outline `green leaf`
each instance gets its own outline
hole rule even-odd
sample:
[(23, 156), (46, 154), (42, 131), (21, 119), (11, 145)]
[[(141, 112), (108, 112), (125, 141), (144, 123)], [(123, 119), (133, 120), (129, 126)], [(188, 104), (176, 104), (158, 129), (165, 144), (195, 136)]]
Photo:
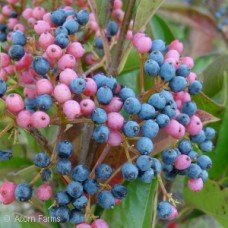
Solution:
[(203, 89), (204, 93), (211, 97), (215, 96), (221, 90), (223, 86), (224, 73), (227, 72), (228, 72), (228, 63), (227, 65), (228, 59), (228, 55), (217, 57), (215, 61), (208, 66), (206, 70), (203, 71), (202, 76), (204, 79), (204, 84)]
[(21, 228), (45, 228), (50, 227), (45, 225), (44, 225), (40, 223), (32, 222), (21, 222), (19, 223), (20, 227)]
[(164, 40), (167, 44), (174, 40), (175, 39), (174, 35), (166, 22), (160, 16), (156, 15), (154, 15), (151, 20), (149, 24), (149, 26), (151, 29), (153, 38), (156, 39), (160, 39)]
[(139, 31), (145, 26), (148, 24), (151, 18), (158, 9), (162, 4), (165, 1), (163, 0), (149, 0), (151, 1), (145, 0), (141, 0), (138, 5), (137, 8), (136, 14), (134, 22), (134, 29), (133, 27), (134, 32), (138, 32)]
[(223, 227), (228, 227), (228, 189), (222, 189), (216, 182), (209, 180), (208, 181), (204, 183), (204, 187), (202, 191), (198, 192), (192, 192), (186, 187), (184, 190), (184, 196), (186, 204), (202, 211), (216, 219)]
[(108, 9), (110, 5), (111, 1), (109, 0), (96, 0), (96, 4), (98, 12), (98, 16), (99, 24), (101, 27), (101, 28), (105, 28), (107, 23), (108, 17), (109, 19), (109, 14), (110, 10)]
[(108, 223), (110, 228), (123, 228), (127, 227), (136, 228), (151, 227), (153, 203), (154, 195), (157, 188), (157, 180), (155, 180), (150, 184), (143, 183), (138, 180), (131, 183), (125, 183), (125, 185), (128, 189), (128, 194), (125, 200), (120, 204), (116, 205), (114, 209), (105, 211), (102, 217)]

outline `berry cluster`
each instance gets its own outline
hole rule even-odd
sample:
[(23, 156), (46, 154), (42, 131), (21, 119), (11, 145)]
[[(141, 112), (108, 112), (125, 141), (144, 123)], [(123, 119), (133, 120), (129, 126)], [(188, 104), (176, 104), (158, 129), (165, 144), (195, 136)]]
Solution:
[(228, 9), (226, 4), (221, 5), (216, 11), (215, 10), (214, 16), (217, 21), (217, 28), (221, 31), (225, 32), (227, 31), (228, 17)]
[[(144, 33), (133, 34), (131, 22), (125, 40), (132, 43), (144, 62), (144, 72), (155, 81), (155, 87), (137, 96), (134, 90), (118, 83), (117, 79), (107, 74), (98, 72), (93, 67), (97, 60), (94, 55), (103, 55), (104, 45), (103, 38), (99, 32), (99, 25), (94, 14), (89, 12), (89, 7), (86, 1), (77, 1), (77, 6), (84, 8), (78, 11), (72, 7), (73, 1), (69, 0), (65, 1), (66, 6), (49, 13), (43, 7), (25, 8), (19, 16), (14, 11), (12, 5), (16, 4), (17, 0), (9, 0), (9, 4), (3, 7), (0, 16), (0, 38), (2, 42), (7, 41), (5, 48), (0, 54), (0, 95), (6, 106), (5, 112), (14, 120), (14, 126), (24, 129), (29, 132), (54, 125), (60, 126), (77, 123), (89, 123), (94, 126), (92, 138), (96, 143), (104, 143), (110, 147), (123, 147), (128, 161), (122, 165), (121, 170), (123, 180), (132, 182), (137, 179), (145, 183), (150, 183), (156, 178), (162, 183), (161, 174), (168, 180), (173, 180), (177, 174), (189, 177), (188, 188), (193, 191), (200, 191), (208, 176), (207, 170), (211, 167), (212, 163), (208, 156), (199, 154), (193, 150), (193, 145), (204, 152), (210, 152), (213, 148), (212, 140), (216, 132), (210, 127), (203, 128), (203, 124), (197, 114), (197, 105), (190, 97), (202, 92), (202, 84), (197, 79), (197, 75), (191, 71), (194, 65), (193, 58), (183, 56), (183, 44), (176, 39), (167, 46), (162, 40), (153, 40)], [(50, 157), (46, 151), (35, 155), (34, 160), (34, 165), (41, 169), (38, 176), (44, 183), (35, 190), (36, 196), (41, 201), (53, 199), (54, 203), (50, 210), (50, 217), (59, 218), (61, 223), (68, 222), (79, 225), (76, 227), (109, 227), (106, 223), (92, 214), (90, 207), (92, 199), (105, 209), (111, 209), (116, 204), (121, 202), (127, 195), (127, 189), (123, 184), (108, 185), (113, 173), (112, 166), (101, 162), (92, 171), (83, 164), (72, 165), (71, 159), (74, 149), (71, 143), (65, 140), (56, 142), (55, 150)], [(9, 204), (16, 200), (23, 202), (31, 200), (34, 190), (35, 177), (31, 183), (21, 183), (5, 182), (0, 188), (0, 201), (4, 204)], [(112, 12), (112, 19), (108, 22), (104, 33), (107, 43), (111, 46), (118, 37), (119, 28), (123, 20), (124, 13), (121, 0), (115, 0)], [(162, 219), (174, 220), (178, 214), (174, 201), (169, 194), (164, 193), (167, 201), (163, 201), (158, 204), (158, 216)], [(154, 140), (161, 132), (177, 140), (177, 144), (172, 148), (167, 148), (161, 153), (161, 157), (154, 158)], [(88, 32), (95, 32), (95, 51), (91, 53), (86, 51), (80, 39), (84, 40)], [(55, 192), (51, 184), (53, 174), (57, 174), (67, 183), (66, 188), (61, 191)], [(9, 152), (0, 152), (0, 160), (8, 160), (13, 155)], [(94, 65), (86, 72), (81, 60), (85, 57), (86, 65)], [(136, 161), (131, 158), (130, 151), (137, 155)], [(90, 225), (84, 223), (92, 220), (96, 220)], [(26, 26), (20, 23), (26, 19)], [(24, 95), (20, 93), (22, 87)], [(144, 74), (139, 74), (142, 79)]]

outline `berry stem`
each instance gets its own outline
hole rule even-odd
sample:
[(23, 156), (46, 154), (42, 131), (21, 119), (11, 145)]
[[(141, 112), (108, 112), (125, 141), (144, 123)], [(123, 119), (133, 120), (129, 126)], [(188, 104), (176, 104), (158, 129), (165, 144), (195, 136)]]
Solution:
[(156, 226), (157, 211), (157, 207), (158, 195), (158, 184), (156, 187), (154, 198), (152, 204), (153, 202), (153, 212), (152, 223), (151, 228), (155, 228)]
[(144, 85), (144, 67), (143, 69), (144, 65), (144, 60), (143, 55), (140, 54), (140, 73), (139, 77), (140, 91), (141, 94), (144, 94), (145, 90)]
[(165, 187), (160, 174), (157, 175), (157, 176), (159, 184), (161, 188), (164, 198), (166, 199), (166, 198), (168, 194), (168, 193)]
[(105, 58), (106, 57), (102, 58), (102, 60), (96, 64), (94, 65), (90, 68), (84, 73), (84, 77), (88, 76), (89, 74), (98, 69), (101, 67), (103, 67), (105, 62)]
[(129, 163), (133, 163), (132, 162), (129, 152), (128, 147), (128, 142), (126, 138), (124, 138), (123, 145), (126, 156)]
[(11, 123), (7, 125), (0, 133), (0, 138), (4, 136), (8, 131), (14, 127), (14, 123)]

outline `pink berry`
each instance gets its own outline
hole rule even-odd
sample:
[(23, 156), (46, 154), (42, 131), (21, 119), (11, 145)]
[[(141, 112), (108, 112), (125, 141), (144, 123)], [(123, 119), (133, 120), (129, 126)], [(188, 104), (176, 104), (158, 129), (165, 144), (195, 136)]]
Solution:
[(36, 22), (36, 19), (32, 17), (28, 18), (27, 22), (28, 20), (28, 23), (29, 27), (33, 28)]
[(171, 42), (169, 46), (169, 50), (175, 50), (179, 52), (180, 55), (183, 51), (183, 43), (178, 40), (175, 40)]
[(104, 106), (104, 109), (107, 110), (105, 111), (109, 113), (112, 112), (119, 112), (121, 109), (123, 105), (123, 103), (121, 99), (117, 97), (113, 97), (111, 101), (108, 105)]
[(107, 223), (102, 219), (97, 219), (91, 224), (91, 228), (108, 228), (109, 227)]
[(51, 67), (55, 67), (54, 66), (56, 63), (56, 59), (52, 59), (48, 56), (46, 52), (44, 52), (42, 56), (43, 57), (47, 59)]
[(119, 146), (123, 141), (123, 140), (122, 136), (120, 132), (115, 130), (110, 130), (109, 138), (108, 139), (107, 143), (111, 146), (116, 147), (114, 146)]
[(19, 71), (25, 70), (25, 69), (29, 68), (32, 63), (33, 59), (31, 54), (29, 53), (25, 53), (25, 55), (14, 65), (16, 65), (16, 69)]
[(178, 59), (174, 58), (167, 58), (163, 61), (166, 63), (171, 63), (177, 71), (178, 68), (178, 64), (179, 65)]
[(39, 129), (41, 128), (45, 128), (49, 125), (50, 121), (50, 117), (45, 112), (41, 111), (36, 111), (36, 112), (32, 114), (31, 121), (32, 127)]
[(172, 207), (172, 211), (171, 215), (167, 218), (169, 221), (174, 220), (176, 217), (177, 219), (178, 213), (177, 209), (173, 206)]
[(28, 8), (24, 9), (24, 11), (22, 13), (22, 17), (27, 20), (28, 20), (28, 18), (32, 17), (32, 12), (33, 12), (32, 8)]
[(66, 68), (73, 68), (75, 66), (76, 62), (75, 57), (72, 55), (68, 54), (64, 54), (59, 60), (58, 63), (58, 67), (60, 70), (64, 70)]
[(189, 76), (186, 78), (189, 84), (190, 84), (196, 80), (197, 80), (197, 76), (194, 72), (190, 72)]
[(14, 192), (15, 194), (16, 184), (12, 182), (4, 182), (0, 187), (0, 202), (5, 205), (11, 204), (15, 199)]
[(45, 50), (51, 45), (54, 43), (54, 38), (51, 33), (47, 32), (42, 33), (39, 37), (39, 44), (42, 49)]
[(27, 84), (32, 84), (34, 82), (34, 78), (33, 71), (30, 69), (26, 71), (24, 71), (20, 74), (19, 79), (20, 83)]
[(90, 78), (86, 78), (85, 81), (86, 79), (86, 87), (83, 93), (84, 93), (84, 95), (88, 96), (92, 96), (96, 94), (97, 90), (97, 86), (94, 80)]
[(32, 14), (35, 19), (40, 20), (42, 19), (45, 13), (45, 9), (41, 7), (37, 6), (39, 7), (35, 7), (33, 10)]
[(50, 199), (52, 197), (53, 193), (51, 186), (47, 183), (40, 185), (37, 190), (36, 193), (38, 199), (42, 201), (46, 201)]
[(189, 134), (190, 135), (194, 136), (195, 135), (199, 134), (201, 131), (203, 127), (202, 123), (199, 117), (195, 115), (193, 115), (190, 119), (190, 121), (186, 128), (186, 130)]
[(89, 23), (90, 27), (90, 29), (95, 32), (96, 32), (97, 28), (98, 30), (98, 25), (96, 21), (90, 21), (90, 25)]
[(16, 118), (17, 125), (21, 128), (27, 129), (31, 127), (31, 120), (32, 114), (28, 111), (24, 110), (20, 112), (19, 112)]
[(72, 80), (78, 77), (75, 71), (69, 68), (64, 69), (62, 72), (61, 72), (59, 76), (59, 80), (60, 82), (65, 84), (69, 86), (71, 81)]
[(81, 110), (82, 114), (86, 115), (90, 115), (94, 110), (96, 107), (95, 103), (90, 99), (83, 99), (80, 103)]
[(74, 100), (69, 100), (65, 102), (63, 106), (63, 111), (65, 115), (68, 119), (72, 120), (76, 118), (80, 115), (81, 111), (81, 110), (80, 106), (78, 102)]
[(145, 36), (141, 37), (137, 40), (137, 41), (134, 46), (140, 54), (143, 54), (149, 52), (150, 48), (151, 50), (152, 43), (151, 39), (148, 37), (143, 37)]
[(172, 136), (177, 134), (179, 130), (179, 122), (173, 119), (171, 119), (169, 123), (164, 129), (164, 130), (167, 134)]
[(10, 18), (8, 21), (7, 25), (9, 29), (13, 29), (15, 25), (19, 24), (18, 23), (18, 20), (15, 18)]
[(4, 70), (6, 69), (0, 68), (0, 79), (6, 81), (8, 77), (7, 76), (7, 72)]
[(45, 32), (49, 32), (51, 28), (48, 22), (47, 22), (43, 20), (39, 20), (35, 23), (34, 28), (35, 32), (39, 35), (40, 35)]
[(177, 60), (178, 61), (180, 57), (180, 55), (178, 51), (174, 50), (169, 50), (165, 55), (165, 59), (169, 58), (173, 58)]
[(0, 53), (0, 68), (2, 68), (7, 67), (10, 63), (10, 58), (8, 54), (4, 53)]
[(85, 223), (81, 223), (81, 224), (76, 225), (76, 228), (91, 228), (91, 226), (90, 225)]
[(8, 4), (9, 3), (13, 5), (19, 2), (19, 0), (8, 0)]
[(60, 103), (62, 103), (66, 102), (66, 101), (71, 99), (71, 92), (69, 88), (69, 87), (64, 84), (57, 84), (59, 85), (55, 86), (54, 91), (54, 96), (56, 100)]
[(187, 168), (191, 165), (191, 158), (188, 156), (184, 154), (182, 154), (178, 156), (174, 164), (175, 168), (179, 170), (183, 170)]
[(51, 14), (52, 13), (48, 12), (44, 14), (42, 19), (48, 23), (51, 27), (54, 27), (54, 25), (50, 18)]
[(20, 23), (19, 23), (15, 25), (13, 29), (15, 31), (20, 31), (24, 33), (26, 32), (26, 29), (24, 25)]
[(132, 30), (128, 30), (126, 36), (126, 40), (130, 41), (131, 39), (132, 41), (133, 35), (133, 31)]
[(143, 33), (136, 33), (133, 38), (132, 43), (133, 41), (133, 46), (136, 46), (138, 41), (141, 37), (145, 37), (145, 34)]
[(36, 85), (36, 89), (37, 95), (47, 94), (52, 95), (53, 91), (53, 87), (50, 81), (51, 80), (45, 79), (39, 79), (41, 80), (37, 80)]
[(122, 115), (120, 113), (116, 112), (110, 112), (112, 113), (108, 113), (107, 122), (107, 126), (112, 129), (117, 130), (121, 129), (122, 128), (124, 123), (124, 119)]
[(24, 108), (24, 104), (23, 100), (20, 95), (16, 94), (17, 93), (12, 93), (7, 96), (5, 101), (7, 109), (11, 112), (15, 112), (16, 113), (22, 111)]
[(47, 47), (46, 52), (47, 56), (51, 59), (58, 59), (56, 60), (60, 59), (63, 54), (63, 52), (61, 48), (57, 45), (53, 44), (51, 44), (51, 45)]
[(172, 137), (176, 139), (180, 139), (184, 137), (185, 133), (185, 127), (183, 125), (179, 124), (179, 128), (178, 132), (175, 133), (177, 134), (173, 134)]
[(119, 94), (119, 93), (121, 90), (121, 86), (118, 82), (115, 90), (114, 93), (115, 94)]
[(115, 205), (121, 204), (123, 200), (117, 199), (115, 197)]
[(122, 1), (120, 0), (114, 0), (113, 8), (116, 9), (121, 9), (122, 7)]
[(188, 187), (191, 191), (196, 192), (201, 191), (203, 187), (203, 180), (200, 178), (196, 179), (189, 179), (188, 182)]
[(4, 5), (2, 8), (2, 13), (3, 15), (8, 17), (9, 16), (10, 16), (13, 10), (12, 6), (10, 5)]
[(24, 96), (27, 98), (31, 99), (36, 97), (37, 95), (36, 90), (31, 88), (24, 88)]
[(84, 54), (85, 53), (85, 49), (83, 47), (81, 43), (77, 42), (75, 42), (71, 43), (68, 47), (67, 46), (66, 53), (69, 54), (73, 55), (76, 59), (80, 59)]
[(4, 70), (5, 70), (7, 74), (13, 74), (14, 72), (14, 65), (11, 64), (4, 68)]
[(85, 61), (86, 65), (90, 66), (91, 65), (95, 64), (96, 62), (96, 61), (92, 53), (89, 53), (85, 55)]
[(182, 103), (185, 103), (191, 101), (191, 97), (189, 93), (187, 92), (183, 92), (182, 101)]
[(181, 59), (180, 59), (182, 64), (183, 64), (187, 65), (189, 69), (192, 69), (194, 65), (194, 61), (193, 60), (191, 57), (181, 57)]

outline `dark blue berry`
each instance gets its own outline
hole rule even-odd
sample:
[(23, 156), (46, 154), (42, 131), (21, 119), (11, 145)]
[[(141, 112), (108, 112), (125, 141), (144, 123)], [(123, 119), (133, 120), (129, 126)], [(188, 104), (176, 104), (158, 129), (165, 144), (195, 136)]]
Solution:
[(61, 192), (56, 193), (55, 198), (56, 201), (59, 206), (63, 206), (68, 205), (71, 201), (71, 197), (66, 193), (68, 192), (63, 191)]
[(212, 142), (207, 140), (208, 141), (205, 141), (199, 144), (199, 148), (204, 152), (209, 152), (213, 150), (213, 143)]
[(105, 209), (109, 209), (113, 208), (115, 204), (115, 200), (111, 192), (107, 191), (101, 191), (97, 196), (97, 202), (101, 207)]
[(64, 10), (60, 9), (58, 10), (57, 10), (51, 13), (51, 14), (50, 18), (53, 23), (57, 26), (61, 26), (65, 21), (67, 15), (66, 14)]
[(145, 137), (141, 137), (137, 142), (136, 147), (138, 151), (141, 155), (146, 155), (150, 154), (153, 150), (154, 146), (152, 140), (149, 138)]
[(159, 126), (155, 121), (151, 120), (146, 120), (141, 127), (142, 135), (145, 137), (151, 138), (151, 139), (156, 137), (159, 131)]
[(125, 87), (123, 88), (122, 88), (119, 94), (119, 97), (124, 101), (129, 98), (132, 97), (136, 97), (135, 93), (132, 89)]
[(83, 189), (86, 194), (91, 195), (92, 195), (98, 192), (99, 188), (99, 185), (96, 180), (92, 179), (87, 179), (83, 184)]
[(165, 97), (161, 94), (160, 93), (156, 93), (151, 96), (150, 97), (148, 101), (148, 103), (154, 107), (155, 108), (159, 110), (163, 109), (166, 105), (166, 101)]
[(177, 121), (184, 126), (187, 126), (189, 124), (190, 120), (189, 116), (186, 114), (183, 113), (179, 114), (176, 118)]
[(70, 209), (66, 206), (62, 206), (58, 208), (57, 207), (56, 213), (57, 214), (55, 214), (58, 219), (59, 219), (60, 223), (64, 223), (68, 221), (69, 221), (70, 217), (70, 213), (71, 213)]
[(77, 32), (79, 28), (79, 26), (78, 22), (72, 19), (68, 20), (66, 20), (63, 25), (63, 27), (67, 29), (69, 35), (75, 34)]
[(0, 80), (0, 97), (3, 97), (4, 96), (7, 89), (7, 87), (6, 82), (1, 79)]
[(187, 176), (192, 179), (198, 179), (200, 177), (202, 170), (199, 165), (195, 164), (191, 164), (187, 169), (186, 172)]
[(88, 11), (84, 10), (80, 10), (77, 14), (77, 18), (78, 22), (80, 25), (84, 25), (88, 23), (89, 19), (89, 15)]
[(80, 224), (85, 222), (85, 213), (81, 212), (83, 211), (77, 210), (72, 210), (71, 212), (70, 219), (70, 223), (73, 224)]
[(144, 64), (144, 69), (145, 73), (149, 76), (155, 77), (159, 74), (160, 68), (159, 64), (155, 61), (152, 59), (148, 59)]
[(141, 109), (139, 113), (138, 112), (138, 117), (143, 120), (147, 120), (155, 117), (156, 113), (155, 114), (155, 109), (152, 105), (148, 104), (144, 103), (146, 104), (142, 104), (141, 107)]
[(188, 88), (188, 91), (190, 95), (196, 95), (202, 91), (202, 87), (203, 87), (201, 82), (197, 81), (195, 81), (191, 83)]
[(93, 132), (92, 137), (97, 143), (103, 143), (107, 141), (110, 133), (109, 129), (105, 126), (99, 126), (95, 128)]
[(198, 143), (200, 143), (204, 142), (206, 139), (205, 132), (202, 130), (200, 133), (194, 136), (191, 136), (190, 138), (192, 142), (200, 144)]
[(71, 172), (72, 166), (71, 162), (67, 159), (63, 158), (64, 159), (59, 159), (56, 164), (56, 169), (59, 174), (64, 175), (69, 175)]
[(73, 204), (76, 209), (81, 210), (85, 209), (88, 203), (88, 199), (83, 195), (82, 196), (74, 200), (72, 204)]
[(182, 107), (181, 112), (186, 114), (191, 117), (192, 116), (196, 113), (197, 109), (197, 106), (195, 102), (191, 101), (187, 102), (185, 102)]
[(118, 32), (118, 26), (116, 22), (112, 21), (110, 21), (107, 26), (107, 33), (109, 36), (113, 36), (117, 34)]
[(152, 163), (151, 168), (153, 168), (155, 175), (159, 174), (161, 172), (162, 168), (161, 164), (159, 160), (155, 158), (152, 158)]
[(121, 171), (122, 175), (124, 179), (124, 180), (129, 181), (130, 181), (130, 182), (135, 180), (136, 178), (137, 180), (138, 174), (139, 172), (137, 167), (133, 164), (129, 163), (126, 163), (122, 166)]
[(96, 37), (95, 43), (95, 47), (98, 49), (103, 49), (103, 44), (102, 39), (103, 38), (99, 37), (97, 39)]
[(178, 156), (177, 152), (176, 151), (176, 150), (171, 149), (167, 149), (163, 151), (162, 154), (162, 159), (165, 164), (173, 164), (177, 158)]
[(170, 88), (173, 92), (178, 92), (182, 91), (186, 88), (187, 84), (187, 82), (185, 78), (180, 76), (177, 76), (171, 80), (169, 84)]
[(15, 193), (15, 198), (19, 201), (24, 202), (30, 200), (32, 196), (32, 187), (26, 183), (20, 183), (22, 184), (18, 184), (16, 187), (15, 191), (14, 195)]
[(171, 80), (175, 77), (175, 70), (174, 66), (170, 63), (167, 63), (167, 62), (163, 64), (162, 65), (160, 69), (160, 76), (163, 81), (167, 82)]
[(100, 108), (96, 108), (91, 115), (91, 118), (94, 123), (98, 124), (102, 124), (106, 122), (107, 120), (107, 114), (104, 109)]
[(45, 76), (46, 73), (50, 70), (50, 66), (48, 60), (45, 58), (41, 56), (38, 56), (34, 58), (33, 61), (32, 66), (35, 72), (40, 75)]
[(101, 164), (97, 166), (95, 170), (95, 174), (97, 179), (103, 181), (101, 180), (106, 180), (110, 177), (112, 173), (112, 169), (111, 166), (110, 166), (107, 164)]
[(170, 119), (167, 115), (163, 114), (160, 114), (156, 117), (156, 121), (159, 126), (159, 128), (164, 128), (169, 124), (170, 120)]
[(123, 108), (125, 111), (127, 113), (131, 115), (136, 115), (140, 112), (141, 108), (141, 104), (139, 100), (137, 98), (131, 97), (127, 99), (126, 99), (124, 103)]
[(43, 153), (39, 153), (34, 156), (34, 160), (32, 161), (34, 161), (34, 165), (38, 167), (43, 168), (47, 167), (50, 163), (50, 158), (47, 154)]
[(166, 46), (164, 41), (160, 39), (155, 39), (154, 41), (153, 39), (152, 48), (151, 46), (151, 51), (157, 51), (164, 52), (166, 50)]
[(41, 176), (41, 180), (44, 182), (46, 182), (50, 180), (51, 178), (52, 173), (50, 169), (46, 169), (42, 171)]
[(78, 165), (72, 170), (72, 174), (71, 175), (73, 180), (81, 182), (85, 181), (89, 176), (90, 172), (87, 166), (83, 165)]
[(151, 167), (150, 169), (144, 172), (140, 172), (139, 175), (139, 180), (145, 183), (151, 183), (154, 178), (154, 171)]
[(164, 58), (163, 54), (159, 51), (152, 51), (149, 56), (149, 58), (155, 61), (161, 66), (164, 60)]
[(36, 99), (36, 104), (38, 109), (44, 111), (46, 111), (50, 109), (53, 103), (53, 100), (51, 96), (46, 94), (45, 94), (38, 96)]
[(14, 45), (19, 45), (24, 46), (26, 43), (26, 36), (20, 31), (16, 31), (12, 33), (12, 35), (11, 40)]
[(146, 155), (142, 155), (138, 157), (136, 161), (136, 165), (140, 171), (146, 171), (150, 169), (153, 163), (153, 161), (151, 157)]
[(81, 185), (82, 184), (76, 181), (72, 181), (72, 182), (68, 184), (66, 190), (69, 195), (74, 198), (78, 198), (82, 195), (83, 191), (83, 186)]
[(183, 140), (179, 142), (178, 147), (178, 148), (182, 154), (188, 154), (192, 149), (192, 145), (190, 141), (188, 140)]
[(111, 191), (111, 192), (114, 197), (114, 198), (119, 199), (121, 200), (125, 198), (128, 192), (127, 188), (124, 186), (119, 184), (115, 184), (117, 185), (114, 185)]
[(109, 87), (105, 86), (103, 86), (98, 89), (96, 94), (97, 100), (101, 105), (105, 105), (109, 104), (112, 99), (113, 95), (112, 91)]
[(203, 131), (204, 131), (206, 139), (206, 140), (210, 140), (214, 138), (216, 133), (214, 129), (210, 127), (206, 127)]
[(164, 219), (164, 220), (171, 216), (172, 212), (172, 208), (171, 204), (165, 201), (162, 201), (161, 203), (160, 201), (157, 207), (157, 214), (160, 219)]
[(23, 47), (20, 45), (12, 45), (9, 49), (9, 55), (12, 60), (14, 60), (18, 61), (25, 55), (25, 51)]
[(189, 76), (190, 72), (190, 70), (187, 65), (183, 64), (179, 66), (176, 72), (176, 75), (180, 76), (185, 77), (185, 78)]
[(210, 169), (212, 165), (212, 161), (209, 157), (205, 155), (200, 155), (202, 156), (199, 156), (197, 160), (197, 164), (199, 165), (201, 169), (205, 170)]
[(125, 123), (123, 127), (123, 132), (127, 137), (131, 138), (137, 136), (139, 132), (140, 128), (137, 122), (133, 121), (129, 121)]

